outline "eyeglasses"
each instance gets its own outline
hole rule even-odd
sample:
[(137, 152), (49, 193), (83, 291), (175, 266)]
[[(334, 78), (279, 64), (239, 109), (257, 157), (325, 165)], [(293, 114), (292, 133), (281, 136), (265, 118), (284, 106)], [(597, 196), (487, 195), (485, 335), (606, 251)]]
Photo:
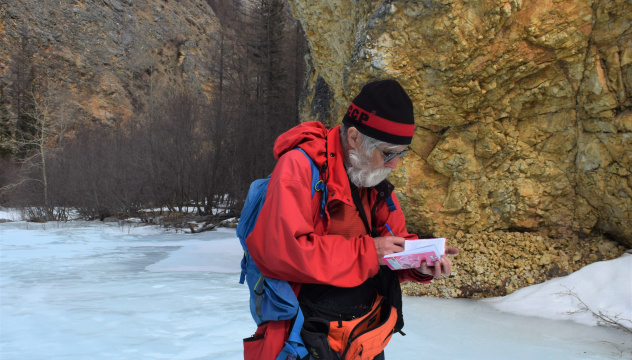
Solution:
[(386, 153), (381, 150), (378, 148), (376, 148), (381, 154), (384, 158), (384, 163), (387, 163), (392, 160), (396, 157), (402, 157), (410, 150), (407, 148), (399, 152), (388, 152)]

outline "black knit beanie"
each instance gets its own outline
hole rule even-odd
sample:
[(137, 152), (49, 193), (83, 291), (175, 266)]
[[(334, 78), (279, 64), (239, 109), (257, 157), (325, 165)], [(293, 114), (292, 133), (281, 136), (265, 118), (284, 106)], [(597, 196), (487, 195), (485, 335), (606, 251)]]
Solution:
[(343, 119), (343, 123), (348, 126), (357, 128), (364, 135), (395, 145), (410, 145), (415, 130), (413, 108), (412, 101), (398, 82), (394, 80), (381, 80), (366, 84), (351, 103)]

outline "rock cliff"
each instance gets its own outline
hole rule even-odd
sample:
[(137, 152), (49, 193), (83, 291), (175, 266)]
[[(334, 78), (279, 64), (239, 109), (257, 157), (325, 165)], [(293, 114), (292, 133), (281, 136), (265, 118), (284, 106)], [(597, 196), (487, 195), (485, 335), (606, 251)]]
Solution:
[(367, 81), (380, 78), (396, 78), (411, 96), (415, 107), (417, 132), (412, 149), (392, 178), (400, 190), (399, 194), (412, 230), (424, 235), (454, 237), (457, 233), (474, 234), (498, 230), (524, 233), (528, 232), (559, 239), (606, 234), (629, 248), (632, 242), (632, 2), (625, 0), (514, 0), (398, 1), (342, 0), (321, 2), (289, 0), (294, 16), (301, 21), (308, 39), (311, 57), (310, 92), (304, 101), (303, 120), (323, 119), (322, 108), (327, 110), (326, 119), (331, 125), (339, 122), (351, 99)]
[[(342, 0), (322, 2), (289, 0), (293, 11), (304, 27), (310, 47), (310, 87), (303, 105), (303, 120), (319, 119), (332, 125), (338, 123), (351, 100), (365, 82), (380, 78), (394, 78), (399, 80), (414, 101), (417, 129), (411, 153), (392, 176), (411, 229), (421, 235), (443, 236), (463, 251), (454, 259), (456, 275), (428, 286), (404, 285), (406, 294), (475, 297), (504, 295), (516, 289), (575, 271), (590, 262), (617, 257), (632, 244), (632, 2), (624, 0), (552, 0), (360, 1)], [(603, 233), (620, 243), (603, 238)]]
[(127, 120), (145, 110), (158, 88), (184, 81), (195, 85), (200, 92), (208, 92), (212, 86), (210, 72), (206, 65), (219, 24), (210, 6), (203, 0), (158, 1), (140, 0), (67, 0), (55, 1), (14, 0), (0, 2), (0, 78), (9, 89), (16, 76), (10, 69), (23, 50), (28, 53), (26, 59), (39, 69), (38, 77), (57, 83), (67, 91), (67, 105), (77, 111), (80, 121), (96, 121), (110, 123)]

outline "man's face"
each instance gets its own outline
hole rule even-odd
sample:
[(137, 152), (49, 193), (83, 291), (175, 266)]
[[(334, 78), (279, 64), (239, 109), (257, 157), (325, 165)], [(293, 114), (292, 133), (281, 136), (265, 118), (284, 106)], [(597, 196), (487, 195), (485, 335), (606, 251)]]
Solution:
[(395, 156), (385, 163), (385, 155), (392, 153), (399, 153), (407, 149), (406, 145), (393, 147), (393, 146), (383, 149), (378, 148), (368, 151), (359, 142), (355, 148), (349, 150), (349, 165), (347, 168), (347, 172), (351, 181), (358, 187), (372, 187), (385, 180), (392, 170), (396, 168), (398, 164), (399, 156)]

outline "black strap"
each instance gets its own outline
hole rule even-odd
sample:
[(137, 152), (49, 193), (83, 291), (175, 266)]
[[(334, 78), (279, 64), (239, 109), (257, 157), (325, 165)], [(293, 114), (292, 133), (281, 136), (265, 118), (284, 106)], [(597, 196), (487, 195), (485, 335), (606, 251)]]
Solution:
[[(355, 185), (351, 184), (351, 189), (352, 197), (357, 209), (364, 224), (367, 232), (369, 234), (373, 237), (377, 237), (379, 235), (376, 228), (369, 225), (368, 219), (361, 199), (359, 193), (358, 189)], [(376, 208), (374, 207), (372, 214), (372, 220)]]
[[(385, 296), (389, 304), (397, 309), (398, 318), (395, 327), (394, 332), (398, 332), (403, 335), (406, 335), (402, 330), (404, 324), (402, 306), (403, 305), (401, 288), (399, 282), (396, 272), (384, 265), (382, 265), (379, 272), (373, 279), (375, 280), (378, 291), (382, 296)], [(351, 183), (352, 197), (368, 232), (370, 233), (372, 237), (379, 237), (375, 226), (371, 229), (368, 222), (357, 187)], [(374, 216), (376, 207), (372, 208), (372, 216)]]

